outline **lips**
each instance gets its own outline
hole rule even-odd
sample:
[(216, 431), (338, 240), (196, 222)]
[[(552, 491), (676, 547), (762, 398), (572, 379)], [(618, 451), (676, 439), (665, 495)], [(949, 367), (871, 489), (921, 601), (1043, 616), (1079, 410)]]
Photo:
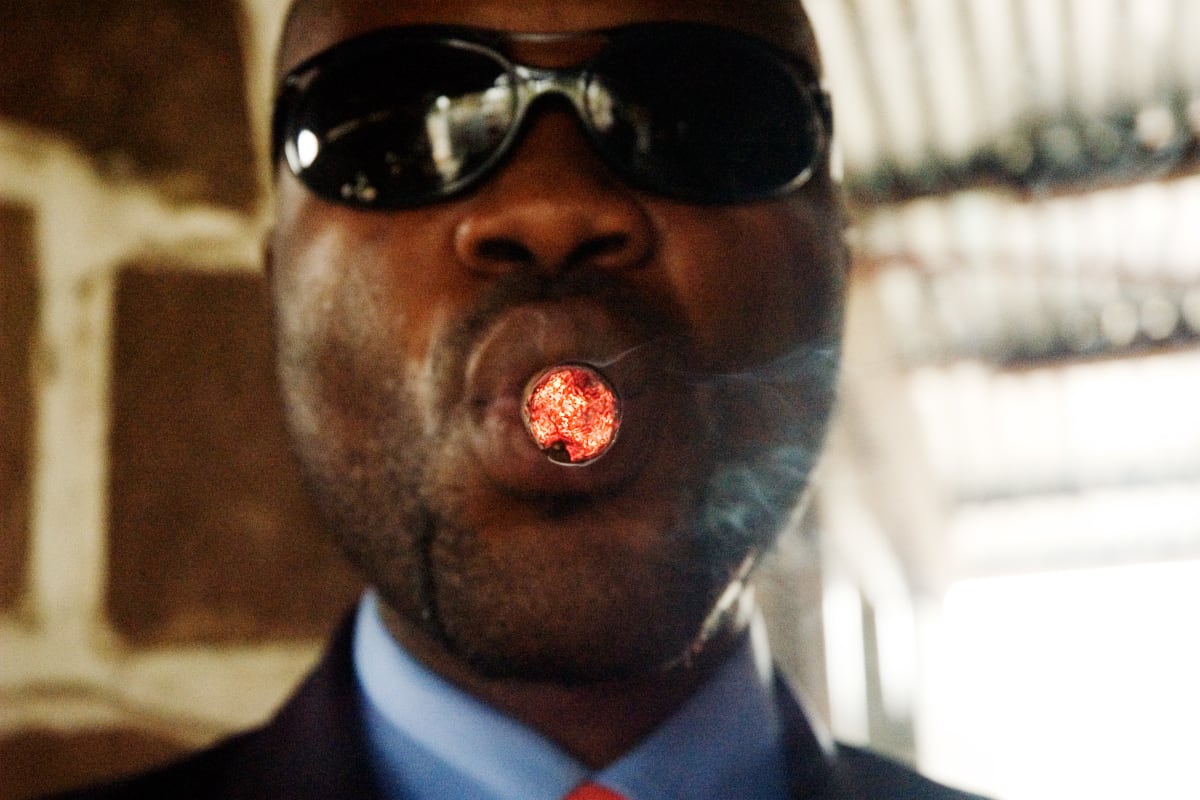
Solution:
[[(634, 478), (643, 464), (653, 443), (651, 423), (658, 415), (661, 393), (651, 390), (649, 359), (654, 347), (636, 340), (636, 335), (600, 304), (584, 299), (570, 300), (530, 303), (513, 308), (496, 319), (468, 355), (465, 372), (465, 397), (469, 407), (470, 442), (483, 473), (500, 489), (514, 493), (567, 494), (593, 493), (611, 490)], [(624, 402), (622, 433), (604, 457), (583, 468), (571, 469), (555, 463), (542, 452), (527, 431), (522, 416), (524, 393), (531, 380), (549, 367), (564, 363), (601, 365)]]

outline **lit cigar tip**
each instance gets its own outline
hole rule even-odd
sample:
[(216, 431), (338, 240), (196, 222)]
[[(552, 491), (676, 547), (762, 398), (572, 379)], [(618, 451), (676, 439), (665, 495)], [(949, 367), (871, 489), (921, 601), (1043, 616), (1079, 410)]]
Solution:
[(568, 465), (584, 465), (602, 456), (614, 442), (620, 423), (619, 401), (611, 384), (596, 370), (583, 364), (565, 364), (552, 367), (540, 373), (528, 384), (522, 409), (523, 419), (527, 429), (539, 449), (555, 462)]

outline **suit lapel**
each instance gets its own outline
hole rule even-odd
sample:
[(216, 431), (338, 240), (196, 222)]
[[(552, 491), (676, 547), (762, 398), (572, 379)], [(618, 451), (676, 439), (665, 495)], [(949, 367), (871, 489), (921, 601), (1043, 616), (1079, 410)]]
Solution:
[(353, 617), (342, 624), (321, 662), (269, 725), (250, 737), (238, 754), (244, 761), (245, 786), (239, 788), (238, 797), (277, 797), (292, 800), (316, 800), (320, 798), (379, 798), (364, 733), (360, 696), (352, 663)]
[(776, 669), (775, 694), (783, 722), (785, 745), (788, 758), (790, 793), (793, 800), (825, 800), (831, 791), (835, 770), (835, 750), (832, 740), (810, 722), (790, 686)]

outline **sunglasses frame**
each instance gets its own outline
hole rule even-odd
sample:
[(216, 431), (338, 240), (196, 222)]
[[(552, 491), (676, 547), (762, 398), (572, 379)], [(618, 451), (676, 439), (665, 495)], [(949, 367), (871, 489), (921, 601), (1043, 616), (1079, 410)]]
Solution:
[[(512, 154), (527, 125), (531, 108), (543, 98), (558, 96), (569, 102), (591, 147), (613, 171), (631, 186), (651, 193), (701, 205), (735, 204), (786, 197), (806, 184), (828, 152), (834, 129), (831, 99), (812, 66), (801, 57), (748, 34), (720, 26), (686, 22), (650, 22), (589, 31), (540, 33), (510, 32), (468, 26), (420, 25), (385, 28), (345, 40), (303, 61), (284, 76), (276, 96), (272, 120), (272, 164), (283, 158), (290, 172), (318, 197), (365, 210), (392, 210), (430, 205), (463, 194), (485, 181)], [(676, 35), (692, 33), (739, 43), (769, 57), (796, 80), (798, 90), (807, 95), (816, 113), (819, 130), (809, 165), (783, 185), (764, 191), (747, 191), (714, 200), (654, 183), (610, 153), (595, 126), (587, 95), (597, 74), (592, 67), (605, 55), (612, 43), (631, 33), (650, 33), (660, 30)], [(513, 92), (511, 122), (492, 152), (469, 173), (409, 201), (375, 204), (335, 197), (308, 184), (289, 120), (323, 66), (355, 51), (416, 43), (439, 43), (488, 57), (510, 78)], [(526, 42), (549, 43), (590, 39), (604, 43), (596, 53), (575, 66), (564, 68), (535, 67), (515, 61), (508, 53), (508, 45)]]

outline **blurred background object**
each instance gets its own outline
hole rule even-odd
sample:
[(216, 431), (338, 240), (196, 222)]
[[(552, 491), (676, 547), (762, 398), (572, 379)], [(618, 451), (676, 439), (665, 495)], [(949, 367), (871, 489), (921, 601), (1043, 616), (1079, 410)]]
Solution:
[[(806, 0), (825, 50), (855, 245), (842, 406), (816, 486), (814, 509), (785, 540), (762, 583), (778, 656), (840, 737), (891, 752), (946, 780), (1008, 800), (1199, 797), (1200, 637), (1192, 618), (1200, 604), (1200, 55), (1200, 0)], [(259, 247), (270, 213), (266, 148), (271, 56), (284, 0), (9, 0), (0, 10), (5, 39), (0, 52), (0, 797), (11, 800), (153, 763), (264, 718), (315, 658), (330, 627), (353, 601), (359, 586), (318, 534), (287, 454), (274, 401)]]
[(935, 775), (1004, 798), (1200, 797), (1200, 778), (1184, 766), (1200, 744), (1200, 635), (1193, 620), (1200, 598), (1200, 89), (1200, 3), (1193, 0), (810, 0), (807, 4), (824, 45), (852, 214), (856, 256), (841, 425), (832, 438), (819, 498), (830, 714), (839, 735), (909, 756)]

